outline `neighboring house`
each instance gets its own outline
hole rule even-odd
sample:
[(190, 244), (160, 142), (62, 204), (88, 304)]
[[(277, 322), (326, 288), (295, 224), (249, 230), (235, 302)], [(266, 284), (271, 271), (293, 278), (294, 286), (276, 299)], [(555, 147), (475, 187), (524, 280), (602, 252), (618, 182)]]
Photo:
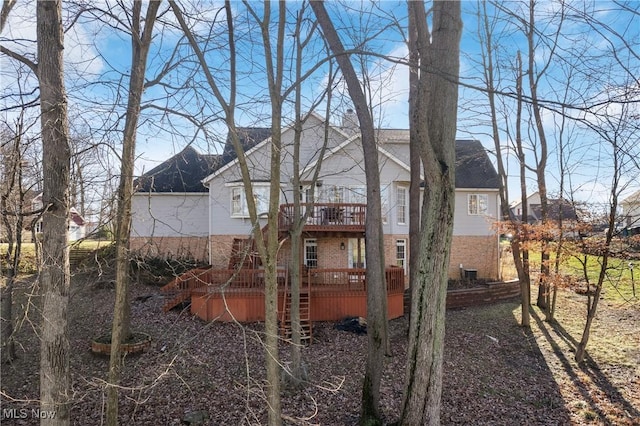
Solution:
[[(548, 198), (548, 220), (557, 222), (561, 219), (566, 223), (571, 222), (575, 222), (579, 219), (574, 205), (569, 201), (561, 198), (557, 199)], [(530, 224), (540, 223), (542, 219), (541, 198), (539, 192), (537, 191), (527, 197), (527, 210), (528, 216), (526, 221)], [(511, 212), (512, 216), (515, 220), (522, 221), (522, 202), (517, 202), (511, 205)]]
[(623, 226), (629, 229), (635, 229), (640, 227), (640, 191), (637, 191), (622, 201), (621, 200), (622, 213), (624, 220)]
[[(189, 147), (137, 180), (138, 189), (133, 198), (132, 247), (148, 254), (187, 255), (209, 262), (214, 268), (227, 269), (237, 264), (238, 251), (252, 230), (238, 164), (228, 141), (223, 154), (216, 157), (202, 156)], [(311, 182), (324, 140), (325, 126), (322, 117), (310, 114), (303, 125), (301, 160), (302, 202), (311, 204), (312, 213), (303, 231), (302, 253), (292, 256), (287, 238), (293, 202), (292, 177), (293, 128), (286, 128), (282, 134), (282, 159), (280, 181), (280, 217), (278, 225), (282, 241), (278, 258), (284, 268), (292, 261), (299, 261), (308, 269), (336, 268), (353, 269), (366, 267), (364, 224), (366, 212), (366, 183), (361, 142), (352, 117), (347, 114), (341, 126), (329, 126), (327, 146), (318, 180), (312, 188)], [(481, 278), (498, 278), (499, 246), (493, 223), (498, 216), (498, 176), (481, 143), (473, 140), (458, 140), (456, 144), (457, 165), (454, 225), (449, 278), (459, 278), (462, 269), (472, 270)], [(385, 265), (405, 268), (408, 264), (409, 130), (379, 129), (378, 137), (385, 257)], [(271, 148), (270, 129), (246, 128), (239, 130), (251, 175), (261, 228), (267, 225), (266, 217), (271, 179), (269, 167)]]
[[(86, 237), (87, 233), (86, 229), (87, 223), (74, 207), (71, 207), (68, 225), (68, 241), (77, 241)], [(42, 208), (42, 193), (39, 193), (32, 201), (31, 206), (34, 211), (38, 210)], [(36, 236), (42, 233), (43, 222), (41, 218), (34, 224)]]

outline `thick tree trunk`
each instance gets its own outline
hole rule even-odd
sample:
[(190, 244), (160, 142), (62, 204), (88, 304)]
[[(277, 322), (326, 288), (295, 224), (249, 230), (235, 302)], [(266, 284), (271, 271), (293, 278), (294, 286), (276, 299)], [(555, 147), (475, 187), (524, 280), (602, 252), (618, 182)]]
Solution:
[(40, 359), (40, 389), (41, 411), (56, 414), (40, 421), (44, 425), (69, 425), (70, 391), (68, 309), (70, 278), (67, 233), (69, 214), (69, 200), (70, 150), (68, 129), (67, 100), (63, 75), (63, 34), (61, 1), (40, 0), (37, 5), (38, 75), (40, 91), (43, 156), (43, 204), (46, 210), (43, 215), (43, 226), (42, 263), (40, 278), (42, 297), (42, 319)]
[[(417, 130), (414, 126), (410, 126), (410, 176), (409, 199), (409, 287), (408, 291), (409, 297), (409, 311), (404, 313), (410, 316), (412, 301), (411, 297), (413, 285), (417, 280), (419, 267), (420, 239), (420, 187), (421, 183), (420, 174), (421, 163), (419, 150)], [(417, 48), (417, 31), (415, 19), (415, 14), (409, 13), (409, 39), (410, 69), (409, 80), (410, 84), (409, 89), (409, 117), (414, 117), (417, 112), (416, 107), (418, 97), (419, 69), (419, 56)]]
[(411, 116), (411, 126), (415, 128), (425, 175), (425, 188), (421, 219), (421, 229), (419, 270), (412, 291), (412, 304), (405, 388), (400, 423), (404, 425), (440, 424), (445, 307), (450, 245), (451, 245), (455, 199), (455, 139), (457, 120), (457, 81), (459, 70), (459, 46), (462, 27), (460, 2), (436, 1), (433, 8), (433, 32), (429, 34), (423, 2), (414, 2), (409, 4), (409, 13), (414, 15), (417, 28), (417, 47), (419, 55), (420, 67), (415, 114)]
[(150, 46), (153, 27), (160, 1), (153, 1), (149, 3), (145, 20), (144, 33), (141, 27), (141, 2), (133, 2), (132, 31), (132, 59), (127, 111), (123, 136), (123, 147), (120, 182), (118, 192), (118, 200), (116, 224), (116, 292), (111, 337), (111, 348), (109, 368), (109, 385), (107, 393), (107, 408), (106, 415), (107, 425), (117, 425), (118, 409), (118, 386), (122, 361), (120, 350), (120, 344), (131, 337), (129, 289), (130, 279), (129, 247), (131, 219), (131, 198), (133, 191), (133, 181), (137, 127), (141, 106), (141, 99), (144, 88), (144, 79), (146, 71), (147, 54)]
[(361, 416), (360, 424), (381, 424), (379, 403), (383, 361), (388, 345), (387, 320), (387, 307), (384, 252), (384, 243), (382, 230), (379, 167), (374, 125), (367, 102), (349, 56), (344, 55), (345, 50), (322, 1), (310, 3), (326, 39), (336, 58), (344, 77), (359, 120), (367, 186), (367, 213), (365, 221), (367, 270), (366, 268), (367, 299), (368, 351), (363, 384)]

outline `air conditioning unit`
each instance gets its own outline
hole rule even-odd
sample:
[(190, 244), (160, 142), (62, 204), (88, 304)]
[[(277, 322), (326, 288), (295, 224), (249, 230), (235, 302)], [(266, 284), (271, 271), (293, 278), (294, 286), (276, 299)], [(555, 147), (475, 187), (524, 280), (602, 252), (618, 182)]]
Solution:
[(464, 269), (464, 278), (467, 280), (476, 280), (477, 278), (477, 269)]

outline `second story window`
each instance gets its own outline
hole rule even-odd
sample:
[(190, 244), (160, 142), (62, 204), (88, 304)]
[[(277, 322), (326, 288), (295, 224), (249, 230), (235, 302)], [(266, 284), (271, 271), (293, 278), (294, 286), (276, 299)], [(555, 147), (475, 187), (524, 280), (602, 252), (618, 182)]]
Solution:
[[(231, 189), (231, 217), (239, 217), (244, 218), (249, 217), (249, 210), (247, 201), (245, 191), (243, 186), (233, 186)], [(268, 185), (260, 184), (254, 184), (253, 189), (254, 199), (256, 206), (257, 214), (259, 215), (268, 212), (269, 204), (269, 193), (270, 189)]]
[(403, 225), (407, 223), (407, 215), (408, 197), (407, 193), (408, 193), (407, 187), (403, 186), (398, 186), (396, 196), (397, 194), (396, 205), (397, 219), (397, 223)]
[(468, 215), (483, 215), (487, 214), (488, 208), (488, 195), (484, 194), (468, 194)]
[(380, 192), (381, 202), (381, 215), (382, 223), (386, 224), (388, 222), (389, 202), (388, 193), (389, 195), (389, 186), (387, 185), (383, 185), (385, 186), (381, 186)]

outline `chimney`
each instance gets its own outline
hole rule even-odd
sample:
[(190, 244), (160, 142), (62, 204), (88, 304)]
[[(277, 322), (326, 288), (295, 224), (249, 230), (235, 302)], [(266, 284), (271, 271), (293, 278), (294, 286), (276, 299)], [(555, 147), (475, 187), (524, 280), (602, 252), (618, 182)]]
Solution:
[(359, 130), (359, 123), (358, 118), (356, 113), (353, 109), (349, 108), (344, 114), (342, 120), (342, 126), (343, 130), (347, 131), (347, 133), (354, 133)]

